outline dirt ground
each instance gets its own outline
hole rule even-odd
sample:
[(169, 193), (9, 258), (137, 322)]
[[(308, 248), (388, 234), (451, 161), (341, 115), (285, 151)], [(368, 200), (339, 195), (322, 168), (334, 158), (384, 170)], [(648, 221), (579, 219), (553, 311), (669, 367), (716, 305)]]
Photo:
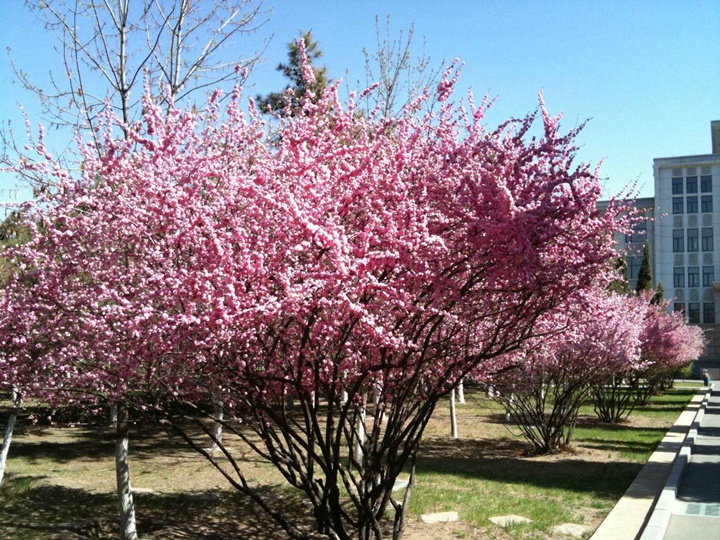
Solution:
[[(108, 428), (100, 429), (96, 426), (62, 427), (36, 426), (20, 423), (12, 446), (8, 471), (12, 483), (32, 476), (22, 497), (0, 497), (0, 538), (9, 540), (115, 538), (115, 506), (114, 433)], [(225, 540), (245, 539), (272, 540), (286, 538), (284, 532), (269, 518), (243, 497), (234, 492), (225, 478), (177, 438), (170, 438), (154, 429), (135, 426), (131, 441), (131, 469), (137, 509), (139, 529), (146, 540), (175, 539)], [(446, 458), (489, 460), (511, 458), (518, 463), (528, 460), (537, 463), (563, 460), (565, 470), (580, 469), (594, 463), (611, 463), (624, 461), (617, 452), (586, 445), (578, 445), (569, 453), (535, 457), (527, 457), (528, 445), (502, 423), (486, 421), (491, 412), (469, 406), (460, 416), (460, 440), (449, 438), (449, 418), (447, 410), (438, 410), (428, 427), (424, 439), (424, 452), (438, 452)], [(482, 527), (462, 521), (437, 524), (424, 524), (418, 515), (409, 515), (405, 536), (406, 540), (511, 539), (500, 527)], [(265, 494), (272, 499), (289, 497), (279, 474), (248, 452), (242, 460), (248, 476), (267, 488)], [(589, 510), (582, 523), (591, 531), (602, 521), (602, 513)], [(296, 513), (309, 521), (308, 507), (290, 498), (288, 504), (296, 506)], [(631, 417), (628, 423), (631, 427), (636, 420)]]

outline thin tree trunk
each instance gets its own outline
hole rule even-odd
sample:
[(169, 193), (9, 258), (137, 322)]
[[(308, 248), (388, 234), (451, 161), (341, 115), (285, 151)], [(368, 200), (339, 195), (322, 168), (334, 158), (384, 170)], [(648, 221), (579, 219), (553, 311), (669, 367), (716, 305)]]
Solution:
[(514, 402), (514, 394), (511, 393), (508, 401), (507, 404), (506, 410), (505, 417), (506, 422), (510, 422), (512, 417), (511, 415), (512, 409), (512, 405)]
[(0, 448), (0, 486), (3, 482), (5, 469), (10, 446), (17, 417), (18, 410), (21, 401), (21, 397), (15, 386), (12, 389), (12, 394), (13, 410), (9, 418), (2, 446)]
[(365, 441), (366, 433), (365, 421), (366, 417), (366, 396), (363, 396), (363, 403), (357, 414), (356, 423), (356, 429), (357, 439), (355, 449), (355, 458), (358, 463), (364, 464), (364, 453), (363, 446)]
[(385, 415), (382, 409), (381, 398), (381, 387), (377, 385), (373, 385), (373, 397), (375, 408), (375, 415), (380, 425), (386, 420)]
[(118, 418), (116, 432), (116, 451), (115, 455), (117, 483), (117, 491), (119, 500), (120, 522), (120, 540), (138, 540), (136, 528), (135, 512), (130, 482), (129, 460), (128, 456), (129, 444), (129, 412), (126, 404), (119, 404), (117, 408), (118, 412)]
[(214, 416), (214, 428), (213, 437), (211, 440), (210, 451), (218, 451), (220, 448), (220, 444), (222, 444), (223, 426), (222, 422), (224, 418), (224, 408), (222, 402), (215, 402), (213, 406), (214, 408), (213, 412)]
[(451, 436), (456, 439), (459, 438), (458, 432), (458, 428), (456, 410), (456, 392), (453, 387), (450, 394), (450, 408), (451, 430)]

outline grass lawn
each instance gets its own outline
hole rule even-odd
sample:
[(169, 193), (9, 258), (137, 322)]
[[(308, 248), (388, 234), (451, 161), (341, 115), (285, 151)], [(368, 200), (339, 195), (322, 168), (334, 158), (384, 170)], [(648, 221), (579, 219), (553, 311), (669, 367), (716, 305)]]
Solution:
[[(418, 461), (416, 484), (411, 501), (409, 527), (405, 537), (414, 540), (553, 538), (551, 527), (565, 522), (585, 525), (590, 534), (619, 499), (700, 385), (677, 388), (653, 399), (619, 426), (607, 426), (595, 420), (591, 404), (583, 409), (571, 452), (548, 456), (528, 457), (528, 446), (513, 427), (504, 423), (501, 407), (478, 393), (466, 392), (467, 403), (458, 406), (460, 439), (450, 438), (449, 407), (441, 405), (427, 429)], [(117, 538), (112, 430), (101, 426), (55, 427), (29, 424), (24, 418), (18, 423), (9, 458), (5, 484), (0, 489), (0, 539), (47, 539)], [(231, 491), (225, 480), (204, 461), (181, 443), (152, 428), (137, 425), (131, 435), (131, 465), (133, 488), (141, 488), (136, 497), (139, 530), (143, 539), (284, 539), (282, 532), (245, 498)], [(301, 519), (307, 519), (307, 510), (281, 482), (279, 475), (249, 453), (244, 463), (269, 496), (283, 501)], [(428, 526), (419, 520), (420, 513), (458, 511), (460, 522)], [(516, 514), (533, 520), (532, 524), (501, 528), (488, 521), (489, 516)], [(4, 428), (7, 410), (0, 408), (0, 428)]]

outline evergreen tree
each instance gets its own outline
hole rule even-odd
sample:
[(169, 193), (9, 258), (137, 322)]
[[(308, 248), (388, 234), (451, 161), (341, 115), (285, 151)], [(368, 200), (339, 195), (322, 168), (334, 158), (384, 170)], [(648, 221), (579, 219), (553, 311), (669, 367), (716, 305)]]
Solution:
[(656, 289), (656, 293), (655, 294), (651, 300), (652, 303), (657, 305), (661, 304), (664, 299), (664, 286), (662, 282), (660, 282), (657, 287)]
[(616, 294), (629, 295), (631, 294), (631, 289), (627, 277), (627, 264), (624, 257), (620, 256), (615, 260), (614, 267), (615, 273), (617, 277), (608, 285), (608, 290)]
[[(311, 31), (307, 31), (298, 39), (288, 44), (288, 62), (278, 64), (276, 71), (281, 72), (290, 82), (284, 91), (270, 93), (265, 96), (258, 95), (257, 99), (261, 110), (265, 112), (282, 113), (288, 104), (288, 99), (292, 100), (290, 106), (291, 115), (300, 110), (300, 100), (310, 91), (313, 95), (313, 100), (317, 100), (329, 83), (326, 66), (316, 67), (312, 63), (321, 58), (322, 54), (317, 42), (313, 40)], [(309, 86), (303, 77), (300, 47), (299, 43), (301, 38), (303, 42), (308, 63), (312, 67), (314, 74), (314, 80)], [(290, 95), (287, 90), (293, 91)]]
[(643, 292), (653, 290), (653, 281), (650, 263), (649, 244), (646, 240), (643, 250), (643, 258), (638, 276), (635, 292), (639, 294)]

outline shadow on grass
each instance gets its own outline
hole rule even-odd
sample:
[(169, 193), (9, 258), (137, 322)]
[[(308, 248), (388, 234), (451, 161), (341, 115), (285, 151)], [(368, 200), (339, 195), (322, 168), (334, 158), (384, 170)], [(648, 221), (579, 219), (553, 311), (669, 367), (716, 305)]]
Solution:
[(65, 428), (72, 431), (72, 440), (60, 440), (50, 441), (44, 438), (39, 440), (23, 438), (17, 434), (12, 443), (10, 451), (13, 458), (21, 458), (33, 463), (48, 460), (60, 463), (64, 463), (81, 459), (99, 459), (114, 455), (114, 439), (112, 435), (79, 428)]
[(658, 446), (657, 441), (642, 442), (638, 441), (631, 441), (621, 442), (614, 440), (576, 437), (575, 441), (582, 444), (583, 446), (594, 450), (598, 450), (628, 454), (635, 454), (645, 456), (650, 455)]
[(533, 486), (540, 488), (554, 488), (592, 494), (605, 499), (617, 500), (632, 482), (642, 467), (640, 463), (614, 462), (597, 462), (573, 459), (570, 453), (567, 458), (545, 460), (522, 457), (522, 448), (527, 449), (527, 445), (511, 440), (498, 452), (497, 443), (478, 440), (434, 439), (423, 443), (416, 470), (421, 473), (447, 474), (476, 479)]
[[(58, 486), (36, 485), (36, 479), (27, 477), (10, 477), (0, 490), (0, 538), (11, 538), (17, 540), (49, 540), (94, 538), (111, 540), (118, 538), (117, 513), (117, 500), (114, 494), (101, 494)], [(186, 494), (135, 494), (138, 533), (145, 540), (176, 539), (221, 540), (243, 540), (247, 539), (268, 540), (289, 538), (285, 532), (249, 499), (241, 494), (211, 491)], [(263, 495), (287, 509), (298, 520), (307, 525), (311, 525), (297, 498), (292, 497), (287, 490), (272, 487), (263, 489)]]
[[(15, 458), (24, 459), (31, 463), (38, 463), (46, 460), (58, 463), (67, 463), (76, 460), (88, 460), (103, 459), (114, 456), (115, 448), (115, 431), (109, 427), (96, 425), (67, 427), (49, 426), (33, 426), (26, 422), (17, 424), (10, 454)], [(197, 454), (178, 436), (170, 436), (157, 425), (137, 423), (130, 428), (130, 443), (133, 460), (153, 460), (159, 455), (170, 455), (197, 458)], [(198, 429), (191, 430), (191, 434), (199, 440), (210, 440)], [(245, 456), (244, 461), (264, 462), (263, 459)]]
[[(75, 460), (104, 458), (114, 455), (115, 441), (115, 433), (111, 428), (103, 426), (47, 427), (29, 426), (25, 424), (18, 427), (11, 448), (12, 457), (24, 458), (31, 462), (46, 460), (63, 463)], [(177, 449), (180, 445), (153, 426), (134, 426), (130, 435), (134, 459), (143, 459), (144, 455), (150, 456), (157, 453)]]
[(637, 406), (632, 410), (636, 412), (659, 414), (666, 413), (680, 413), (686, 409), (688, 405), (685, 403), (679, 403), (675, 401), (663, 403), (656, 403), (648, 405)]

